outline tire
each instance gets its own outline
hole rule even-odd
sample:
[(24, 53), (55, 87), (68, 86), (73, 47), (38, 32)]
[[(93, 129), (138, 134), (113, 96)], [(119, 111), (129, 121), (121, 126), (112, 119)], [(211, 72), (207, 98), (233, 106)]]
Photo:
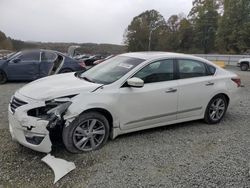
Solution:
[(7, 77), (4, 71), (0, 70), (0, 84), (3, 84), (7, 82)]
[[(211, 99), (207, 106), (205, 113), (204, 119), (206, 123), (211, 124), (215, 124), (220, 122), (224, 116), (227, 110), (228, 104), (228, 103), (224, 95), (217, 95)], [(217, 102), (221, 101), (220, 102), (220, 103)]]
[(72, 153), (80, 153), (87, 152), (100, 149), (107, 141), (109, 136), (110, 130), (109, 122), (108, 121), (105, 116), (97, 112), (87, 112), (89, 113), (84, 113), (78, 116), (71, 124), (66, 127), (63, 128), (62, 135), (63, 142), (67, 150)]
[(62, 73), (67, 73), (72, 72), (74, 71), (68, 68), (66, 68), (59, 71), (60, 75)]
[(247, 71), (249, 69), (249, 65), (246, 63), (242, 63), (240, 66), (241, 71)]

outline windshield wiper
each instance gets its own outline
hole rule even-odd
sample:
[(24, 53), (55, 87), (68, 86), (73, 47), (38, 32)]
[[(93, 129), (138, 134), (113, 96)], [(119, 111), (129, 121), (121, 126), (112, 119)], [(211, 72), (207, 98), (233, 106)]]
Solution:
[(85, 80), (89, 82), (95, 83), (95, 82), (86, 77), (80, 77), (80, 78)]

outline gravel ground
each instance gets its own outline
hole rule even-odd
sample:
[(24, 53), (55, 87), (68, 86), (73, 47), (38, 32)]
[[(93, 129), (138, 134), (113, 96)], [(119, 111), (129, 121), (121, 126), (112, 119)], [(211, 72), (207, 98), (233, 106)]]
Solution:
[(110, 187), (250, 187), (250, 123), (250, 72), (241, 72), (234, 69), (241, 77), (245, 88), (242, 89), (241, 100), (238, 104), (228, 109), (228, 112), (222, 122), (216, 125), (208, 125), (200, 121), (196, 121), (158, 128), (125, 135), (121, 136), (114, 140), (109, 142), (100, 150), (84, 154), (80, 154), (76, 155), (68, 153), (62, 146), (56, 146), (53, 150), (52, 155), (71, 161), (75, 162), (77, 168), (53, 186), (53, 180), (54, 176), (52, 170), (47, 167), (40, 159), (46, 155), (41, 153), (35, 152), (11, 141), (10, 135), (7, 129), (7, 105), (11, 95), (15, 90), (23, 85), (23, 83), (12, 83), (0, 86), (0, 129), (0, 162), (0, 188), (5, 186), (24, 187)]

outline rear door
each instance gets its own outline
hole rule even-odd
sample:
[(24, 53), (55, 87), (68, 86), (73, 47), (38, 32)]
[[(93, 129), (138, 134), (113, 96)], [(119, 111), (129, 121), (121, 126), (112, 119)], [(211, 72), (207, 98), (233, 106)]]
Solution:
[(178, 86), (179, 84), (178, 110), (177, 119), (181, 119), (196, 116), (200, 116), (205, 109), (214, 91), (214, 87), (216, 83), (216, 81), (213, 76), (208, 69), (206, 64), (202, 62), (194, 60), (188, 59), (178, 59), (177, 62), (179, 75)]
[(32, 52), (24, 52), (22, 53), (18, 56), (8, 62), (7, 73), (10, 79), (25, 80), (33, 80), (38, 78), (39, 76), (40, 57), (40, 51), (34, 51)]

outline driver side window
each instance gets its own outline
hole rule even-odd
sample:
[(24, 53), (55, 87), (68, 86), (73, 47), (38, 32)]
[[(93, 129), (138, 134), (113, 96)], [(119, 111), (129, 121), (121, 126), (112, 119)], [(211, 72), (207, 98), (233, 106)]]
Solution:
[(169, 59), (165, 60), (162, 60), (154, 62), (148, 65), (143, 68), (133, 76), (136, 77), (137, 77), (143, 80), (145, 84), (146, 83), (152, 83), (166, 81), (173, 80), (174, 78), (174, 71), (173, 60)]
[(34, 62), (32, 61), (36, 62), (40, 61), (40, 52), (26, 52), (28, 53), (24, 53), (19, 56), (18, 59), (20, 59), (21, 62)]

